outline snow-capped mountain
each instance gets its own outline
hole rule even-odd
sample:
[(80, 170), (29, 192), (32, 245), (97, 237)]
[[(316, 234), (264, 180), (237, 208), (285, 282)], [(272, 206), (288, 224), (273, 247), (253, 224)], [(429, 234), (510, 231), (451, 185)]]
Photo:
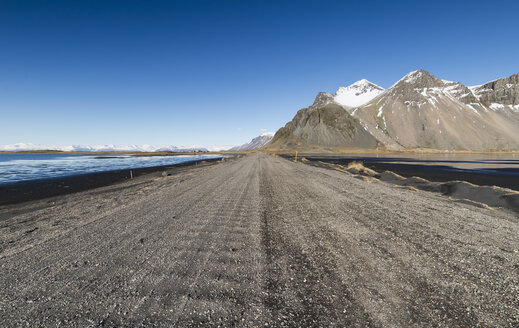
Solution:
[[(454, 82), (440, 79), (423, 70), (417, 70), (406, 75), (382, 94), (364, 106), (356, 108), (351, 112), (373, 136), (388, 148), (392, 149), (411, 148), (430, 148), (450, 150), (506, 150), (519, 149), (519, 115), (513, 111), (517, 102), (511, 91), (509, 96), (503, 94), (503, 89), (514, 90), (519, 84), (508, 83), (498, 82), (504, 87), (496, 91), (484, 91), (492, 88), (483, 86), (472, 90), (459, 82)], [(479, 100), (489, 93), (494, 95), (486, 103)], [(475, 95), (474, 90), (481, 92)]]
[(271, 140), (275, 133), (271, 132), (266, 132), (257, 137), (253, 138), (249, 143), (243, 144), (244, 145), (234, 147), (229, 149), (231, 151), (241, 151), (258, 149), (266, 144)]
[(101, 145), (83, 146), (77, 145), (63, 146), (45, 145), (29, 143), (15, 143), (17, 144), (5, 145), (0, 145), (0, 151), (24, 151), (47, 150), (54, 150), (67, 152), (78, 151), (109, 151), (132, 152), (157, 152), (162, 151), (183, 152), (200, 151), (205, 152), (209, 151), (207, 148), (194, 146), (168, 146), (162, 147), (150, 145)]
[(384, 92), (384, 88), (381, 87), (365, 79), (363, 79), (356, 82), (349, 86), (345, 87), (339, 87), (334, 97), (334, 101), (343, 106), (351, 108), (360, 106), (370, 101), (377, 96)]
[[(314, 148), (341, 147), (401, 149), (430, 148), (445, 150), (464, 150), (487, 151), (519, 150), (519, 74), (489, 82), (479, 86), (467, 87), (461, 83), (440, 79), (423, 70), (419, 70), (408, 73), (387, 90), (371, 86), (368, 81), (362, 80), (349, 87), (339, 89), (335, 96), (328, 93), (319, 93), (313, 105), (298, 111), (293, 120), (277, 132), (268, 147), (280, 149), (295, 148)], [(368, 102), (363, 101), (368, 98), (367, 93), (371, 98)]]

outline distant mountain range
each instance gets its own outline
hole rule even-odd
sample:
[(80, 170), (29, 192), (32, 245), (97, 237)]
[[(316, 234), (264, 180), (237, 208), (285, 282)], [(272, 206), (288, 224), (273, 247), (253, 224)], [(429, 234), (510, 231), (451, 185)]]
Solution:
[(440, 79), (423, 70), (417, 70), (406, 75), (386, 90), (366, 80), (361, 80), (347, 87), (340, 87), (334, 95), (327, 93), (319, 93), (311, 106), (298, 111), (293, 120), (277, 131), (272, 140), (266, 147), (277, 149), (338, 147), (379, 148), (394, 150), (425, 148), (445, 150), (499, 151), (510, 150), (519, 150), (519, 74), (489, 82), (478, 86), (468, 87), (459, 82), (454, 82)]
[(53, 150), (69, 152), (74, 151), (110, 151), (133, 152), (158, 152), (162, 151), (183, 152), (190, 152), (195, 151), (208, 152), (209, 150), (203, 147), (184, 147), (172, 146), (160, 147), (149, 145), (132, 145), (128, 146), (114, 145), (79, 146), (78, 145), (66, 146), (57, 146), (43, 145), (28, 143), (16, 143), (18, 144), (6, 145), (0, 145), (0, 151), (20, 151), (43, 150)]
[(249, 143), (243, 144), (244, 145), (234, 147), (229, 149), (231, 151), (241, 151), (258, 149), (266, 144), (273, 138), (274, 134), (273, 132), (266, 132), (257, 137), (253, 138)]

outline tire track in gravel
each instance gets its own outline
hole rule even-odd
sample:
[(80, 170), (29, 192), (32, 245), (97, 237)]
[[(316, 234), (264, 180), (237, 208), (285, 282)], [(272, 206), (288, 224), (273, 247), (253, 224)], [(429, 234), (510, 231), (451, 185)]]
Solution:
[[(379, 250), (378, 258), (391, 257), (392, 262), (396, 262), (405, 274), (400, 277), (408, 286), (417, 285), (412, 291), (399, 292), (399, 297), (406, 301), (407, 312), (410, 316), (410, 322), (419, 322), (424, 316), (421, 312), (430, 312), (432, 307), (435, 313), (434, 318), (429, 318), (427, 322), (435, 322), (439, 325), (452, 320), (451, 324), (476, 326), (480, 321), (473, 312), (466, 309), (480, 307), (488, 307), (487, 304), (501, 304), (509, 315), (519, 314), (515, 304), (519, 303), (507, 290), (509, 285), (487, 286), (493, 289), (492, 300), (484, 298), (482, 293), (469, 295), (466, 289), (477, 287), (480, 276), (491, 274), (505, 275), (507, 268), (494, 261), (495, 256), (490, 258), (485, 262), (480, 261), (482, 254), (474, 254), (478, 250), (466, 249), (460, 254), (460, 246), (472, 245), (459, 237), (459, 232), (445, 225), (444, 215), (449, 212), (437, 210), (441, 208), (450, 208), (450, 214), (458, 207), (464, 206), (456, 202), (452, 202), (434, 194), (429, 195), (440, 200), (432, 206), (423, 206), (421, 211), (413, 208), (398, 209), (391, 205), (391, 194), (385, 194), (385, 201), (366, 199), (362, 202), (350, 201), (334, 202), (337, 211), (332, 216), (340, 216), (340, 211), (352, 210), (353, 213), (364, 213), (363, 207), (370, 209), (371, 215), (357, 215), (350, 218), (374, 231), (381, 231), (380, 236), (392, 236), (390, 240), (379, 238), (367, 238), (361, 241)], [(473, 225), (485, 229), (492, 234), (497, 232), (494, 226), (477, 217), (463, 217), (464, 225)], [(510, 233), (509, 217), (498, 212), (475, 208), (476, 212), (485, 213), (484, 219), (488, 213), (495, 217), (503, 217), (499, 228), (504, 233)], [(321, 184), (330, 189), (325, 195), (344, 192), (335, 181), (320, 180)], [(474, 262), (470, 268), (463, 268), (459, 265), (467, 260), (464, 256), (473, 256)], [(439, 287), (445, 283), (445, 275), (455, 277), (456, 282), (450, 282), (449, 289)], [(395, 190), (395, 193), (403, 193), (407, 196), (415, 196), (415, 191)], [(325, 200), (323, 196), (323, 201), (318, 203), (323, 213), (334, 206), (322, 206)], [(406, 252), (405, 257), (400, 254), (394, 255), (387, 250)], [(426, 225), (421, 217), (427, 217), (427, 212), (431, 216)], [(323, 174), (332, 174), (336, 179), (337, 173), (332, 171), (324, 171)], [(381, 225), (380, 218), (393, 217)], [(345, 199), (359, 197), (350, 192)], [(330, 232), (334, 234), (340, 229), (335, 225)], [(415, 266), (418, 262), (425, 270)], [(360, 183), (352, 179), (349, 183)], [(453, 260), (454, 256), (459, 257), (458, 261)], [(394, 282), (385, 283), (388, 285), (394, 284)], [(396, 221), (399, 226), (393, 226)], [(410, 245), (412, 250), (406, 250)], [(514, 281), (519, 281), (517, 275)], [(424, 303), (431, 306), (424, 307)], [(455, 227), (460, 228), (458, 223)]]
[[(66, 243), (54, 248), (67, 249), (75, 249), (75, 252), (69, 253), (67, 257), (60, 253), (55, 251), (51, 251), (43, 245), (39, 245), (41, 249), (30, 255), (29, 259), (33, 259), (35, 264), (44, 267), (39, 270), (30, 270), (24, 274), (27, 281), (25, 289), (18, 292), (23, 292), (29, 290), (33, 293), (37, 290), (36, 286), (38, 281), (45, 280), (46, 276), (42, 273), (47, 270), (47, 276), (56, 275), (52, 268), (66, 268), (65, 263), (69, 263), (78, 258), (77, 253), (87, 253), (88, 257), (81, 260), (91, 262), (100, 257), (101, 253), (107, 258), (106, 249), (109, 249), (110, 254), (114, 254), (128, 247), (134, 240), (126, 237), (136, 234), (143, 227), (149, 224), (147, 221), (143, 221), (132, 220), (131, 216), (118, 215), (119, 218), (127, 219), (127, 221), (115, 220), (109, 220), (115, 213), (127, 210), (128, 207), (136, 207), (141, 211), (136, 213), (140, 218), (150, 216), (149, 208), (143, 206), (140, 204), (148, 202), (157, 195), (150, 195), (136, 203), (115, 208), (71, 230), (66, 232), (61, 236)], [(179, 214), (190, 209), (194, 203), (195, 204), (214, 192), (214, 189), (208, 189), (206, 193), (200, 195), (196, 198), (188, 194), (186, 199), (192, 200), (184, 209), (179, 211)], [(66, 233), (72, 233), (89, 228), (90, 224), (97, 224), (94, 232), (89, 230), (87, 233), (80, 233), (73, 237), (63, 238)], [(168, 220), (164, 220), (160, 225), (155, 224), (150, 227), (158, 232)], [(198, 187), (197, 183), (196, 185), (182, 192), (179, 197), (183, 196)], [(100, 269), (90, 266), (85, 273), (86, 274), (94, 270), (98, 271)], [(207, 182), (210, 183), (219, 178), (217, 175)], [(63, 286), (63, 287), (55, 292), (58, 293), (69, 286)], [(100, 234), (96, 238), (92, 238), (92, 234)], [(113, 235), (117, 235), (118, 239), (109, 238)], [(23, 265), (32, 265), (26, 261)], [(45, 242), (49, 243), (52, 242), (54, 238)], [(152, 210), (160, 210), (157, 208), (151, 207)], [(155, 231), (148, 230), (148, 234)], [(135, 225), (128, 225), (129, 222)], [(31, 247), (25, 250), (30, 251)], [(79, 248), (75, 247), (78, 244)], [(47, 256), (41, 254), (48, 254)]]
[[(0, 326), (55, 326), (88, 327), (119, 326), (214, 326), (395, 327), (469, 326), (515, 327), (519, 322), (519, 220), (506, 212), (484, 210), (424, 192), (414, 192), (360, 180), (339, 172), (297, 163), (259, 153), (203, 168), (190, 168), (175, 177), (145, 180), (59, 197), (51, 208), (45, 200), (0, 209), (2, 224), (0, 231), (3, 250), (0, 263)], [(54, 227), (52, 222), (65, 222)]]
[[(338, 326), (355, 326), (372, 327), (376, 325), (364, 309), (352, 296), (337, 274), (336, 264), (327, 253), (320, 250), (307, 253), (301, 246), (301, 242), (292, 237), (297, 234), (293, 226), (283, 211), (283, 206), (290, 205), (280, 201), (281, 196), (274, 191), (272, 186), (278, 185), (273, 177), (266, 174), (272, 172), (280, 173), (280, 167), (272, 168), (270, 162), (262, 161), (262, 165), (267, 166), (261, 170), (261, 177), (260, 192), (262, 196), (263, 244), (266, 253), (267, 271), (266, 287), (268, 296), (264, 302), (271, 313), (272, 323), (276, 326), (297, 326), (301, 327)], [(303, 243), (310, 242), (306, 239)]]
[[(194, 184), (203, 190), (189, 188), (190, 192), (183, 197), (184, 201), (178, 198), (175, 199), (176, 202), (172, 204), (172, 209), (178, 218), (184, 216), (198, 216), (203, 219), (206, 225), (216, 215), (214, 209), (209, 212), (198, 205), (208, 199), (213, 200), (217, 200), (223, 186), (225, 192), (228, 190), (235, 192), (229, 198), (232, 203), (244, 189), (225, 188), (229, 181), (228, 174), (215, 174), (210, 176), (210, 179), (202, 179), (200, 184), (196, 183)], [(115, 241), (121, 242), (118, 246), (116, 243), (98, 245), (93, 249), (98, 249), (98, 253), (92, 253), (89, 248), (98, 238), (94, 238), (92, 243), (82, 248), (79, 253), (83, 252), (87, 252), (89, 259), (101, 256), (101, 264), (105, 258), (124, 257), (128, 257), (132, 255), (127, 252), (131, 249), (132, 240), (138, 240), (138, 237), (128, 238), (133, 232), (138, 232), (138, 228), (148, 225), (145, 237), (146, 244), (157, 246), (162, 232), (166, 227), (171, 224), (166, 217), (162, 220), (154, 220), (146, 223), (141, 223), (129, 232), (127, 231), (115, 232), (118, 238)], [(110, 274), (113, 275), (119, 273), (114, 271), (112, 267), (106, 266), (96, 267), (90, 266), (81, 272), (65, 272), (70, 274), (86, 276), (95, 276), (102, 278)], [(146, 257), (141, 260), (141, 265), (147, 262), (154, 261), (153, 254), (159, 253), (168, 248), (171, 242), (170, 240), (165, 240), (161, 245), (152, 252), (145, 253)], [(111, 281), (105, 280), (104, 284), (100, 284), (95, 280), (90, 280), (87, 284), (77, 290), (79, 291), (87, 289), (94, 284), (96, 288), (104, 288)], [(77, 285), (78, 281), (69, 279), (68, 284), (59, 289), (57, 289), (53, 296), (71, 287), (71, 283)], [(242, 168), (246, 163), (241, 162), (237, 162), (231, 170), (239, 172), (248, 172)], [(219, 207), (221, 212), (225, 210), (224, 207), (228, 207), (233, 204), (226, 202), (224, 203), (216, 203)], [(115, 224), (110, 223), (108, 226), (102, 225), (97, 225), (86, 227), (90, 229), (94, 226), (102, 230)], [(139, 218), (144, 216), (140, 212), (133, 213), (133, 218)], [(124, 226), (125, 222), (118, 219), (113, 220), (119, 225)], [(86, 242), (92, 238), (92, 234), (84, 234)], [(38, 307), (33, 307), (34, 311), (38, 311), (46, 305), (43, 304)], [(139, 277), (140, 280), (145, 280), (149, 272), (147, 274)], [(176, 229), (183, 232), (183, 227), (177, 225)], [(160, 208), (165, 207), (160, 205), (162, 201), (154, 204)], [(198, 247), (204, 242), (204, 239), (200, 239)], [(154, 212), (148, 212), (147, 215), (154, 216)], [(55, 272), (51, 272), (46, 276), (55, 275)], [(189, 222), (187, 226), (195, 224), (193, 222)], [(204, 228), (198, 222), (198, 228)], [(168, 194), (164, 189), (160, 192)], [(153, 208), (147, 205), (146, 209)], [(189, 187), (193, 184), (185, 184)], [(109, 234), (115, 234), (110, 230)], [(151, 198), (147, 196), (147, 201)], [(63, 281), (67, 281), (65, 276)], [(56, 282), (52, 284), (56, 287)], [(35, 291), (31, 289), (31, 294)], [(43, 281), (40, 277), (39, 281)], [(64, 261), (66, 263), (68, 259)]]
[[(488, 301), (474, 299), (474, 295), (463, 297), (466, 287), (471, 285), (471, 281), (455, 278), (460, 285), (454, 289), (444, 286), (445, 276), (449, 271), (464, 275), (466, 271), (460, 272), (456, 262), (449, 261), (449, 245), (440, 245), (443, 251), (436, 254), (433, 247), (428, 251), (432, 254), (423, 254), (424, 248), (416, 241), (423, 235), (443, 233), (448, 227), (435, 231), (419, 222), (426, 213), (414, 209), (394, 207), (394, 200), (399, 200), (404, 191), (396, 190), (397, 196), (377, 199), (379, 195), (392, 189), (385, 186), (381, 188), (333, 171), (309, 169), (301, 164), (294, 164), (284, 160), (274, 159), (268, 161), (276, 170), (264, 170), (273, 175), (272, 182), (265, 185), (278, 187), (273, 197), (281, 204), (278, 214), (288, 225), (279, 231), (290, 230), (290, 234), (282, 237), (292, 240), (300, 239), (299, 248), (307, 254), (314, 252), (313, 258), (322, 258), (319, 248), (324, 247), (324, 254), (331, 254), (342, 266), (342, 275), (354, 290), (353, 294), (367, 306), (370, 313), (377, 314), (379, 321), (388, 325), (391, 321), (395, 326), (450, 325), (467, 325), (476, 326), (485, 321), (494, 322), (503, 314), (496, 311), (496, 316), (480, 315), (466, 309), (480, 305), (481, 311)], [(498, 310), (516, 317), (518, 313), (510, 305), (514, 298), (501, 299), (507, 307)], [(502, 293), (493, 286), (485, 286), (493, 288), (487, 291), (492, 298), (501, 298)], [(459, 211), (462, 205), (442, 199), (437, 204), (448, 205)], [(442, 221), (442, 212), (429, 209), (433, 220)], [(477, 209), (475, 221), (488, 217), (485, 211)], [(358, 190), (372, 191), (365, 188), (372, 188), (376, 192), (373, 199), (366, 197), (366, 193)], [(496, 266), (487, 262), (485, 273), (491, 273)], [(297, 203), (301, 199), (312, 201), (304, 206)], [(368, 304), (378, 297), (381, 302), (375, 306)], [(352, 186), (352, 191), (346, 190), (339, 182)], [(377, 276), (377, 272), (391, 273), (388, 280), (385, 275)], [(493, 212), (506, 220), (510, 219), (505, 215)], [(407, 290), (398, 288), (406, 285), (412, 288)], [(500, 225), (509, 226), (508, 222), (500, 221)], [(296, 179), (287, 179), (283, 176), (299, 177)], [(391, 228), (394, 222), (398, 222), (399, 226)], [(420, 201), (427, 200), (418, 194)], [(424, 272), (419, 266), (428, 267)], [(283, 184), (273, 182), (283, 180)], [(296, 227), (305, 227), (302, 231)]]

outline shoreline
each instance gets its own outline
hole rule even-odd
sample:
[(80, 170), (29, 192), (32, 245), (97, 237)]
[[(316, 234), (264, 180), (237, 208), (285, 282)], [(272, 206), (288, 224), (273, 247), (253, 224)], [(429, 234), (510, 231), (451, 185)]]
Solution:
[[(130, 170), (134, 178), (144, 175), (181, 167), (191, 166), (201, 162), (213, 162), (220, 161), (221, 157), (212, 159), (196, 160), (182, 163), (157, 166), (145, 168), (115, 170), (72, 175), (63, 177), (45, 178), (36, 180), (12, 182), (0, 185), (0, 206), (14, 204), (68, 194), (93, 189), (126, 181), (130, 179)], [(519, 191), (519, 169), (511, 168), (493, 169), (497, 174), (477, 170), (461, 169), (446, 165), (431, 165), (399, 163), (391, 163), (348, 158), (337, 154), (324, 154), (298, 154), (299, 157), (318, 164), (320, 162), (339, 165), (345, 165), (354, 161), (361, 161), (364, 166), (377, 172), (391, 172), (406, 178), (418, 177), (436, 183), (447, 183), (455, 181), (461, 181), (483, 187), (499, 187)], [(295, 159), (293, 153), (284, 153), (276, 155), (291, 160)], [(253, 153), (258, 151), (241, 152), (242, 155)]]
[(129, 155), (138, 157), (143, 156), (167, 156), (190, 155), (241, 155), (253, 152), (254, 151), (215, 151), (203, 152), (199, 151), (187, 152), (174, 152), (170, 151), (150, 152), (141, 152), (119, 151), (70, 151), (48, 150), (42, 150), (38, 151), (0, 151), (0, 154), (56, 154), (79, 155)]
[(0, 185), (0, 206), (4, 206), (69, 194), (106, 186), (130, 180), (132, 175), (135, 180), (135, 178), (171, 169), (193, 166), (202, 163), (213, 163), (223, 160), (221, 158), (206, 159), (194, 160), (186, 162), (152, 167), (96, 172), (33, 180), (13, 182)]

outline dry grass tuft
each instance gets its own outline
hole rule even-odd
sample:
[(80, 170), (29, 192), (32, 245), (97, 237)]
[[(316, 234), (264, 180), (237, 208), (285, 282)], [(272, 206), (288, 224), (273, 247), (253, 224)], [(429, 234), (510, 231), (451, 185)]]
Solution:
[(374, 176), (378, 173), (373, 170), (365, 167), (362, 162), (358, 162), (354, 161), (355, 162), (350, 162), (346, 168), (347, 171), (354, 174), (359, 174), (367, 176)]

